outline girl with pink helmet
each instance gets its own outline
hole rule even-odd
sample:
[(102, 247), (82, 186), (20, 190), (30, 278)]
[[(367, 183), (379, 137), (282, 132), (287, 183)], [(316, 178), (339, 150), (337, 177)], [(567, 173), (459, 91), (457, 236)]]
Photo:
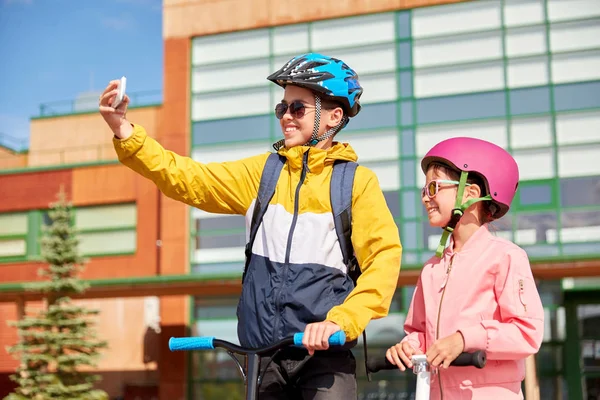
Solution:
[[(515, 244), (490, 233), (488, 223), (505, 215), (508, 211), (518, 186), (519, 175), (517, 163), (508, 152), (492, 143), (474, 138), (458, 137), (440, 142), (427, 153), (420, 164), (427, 180), (422, 192), (422, 200), (428, 215), (430, 225), (442, 228), (443, 234), (435, 255), (425, 263), (416, 287), (404, 326), (406, 335), (401, 342), (389, 348), (386, 353), (387, 359), (404, 371), (403, 363), (412, 368), (410, 359), (413, 354), (426, 354), (428, 363), (435, 368), (439, 367), (437, 375), (431, 377), (431, 399), (522, 399), (521, 384), (524, 378), (526, 357), (537, 352), (542, 342), (544, 313), (526, 252)], [(486, 368), (448, 366), (462, 352), (471, 352), (484, 349), (488, 360)]]

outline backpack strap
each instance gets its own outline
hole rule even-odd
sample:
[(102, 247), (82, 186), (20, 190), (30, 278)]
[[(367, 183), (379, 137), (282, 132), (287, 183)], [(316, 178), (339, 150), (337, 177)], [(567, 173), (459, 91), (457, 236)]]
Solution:
[(354, 162), (340, 161), (335, 161), (330, 186), (330, 195), (335, 227), (342, 253), (343, 261), (347, 268), (347, 273), (351, 278), (356, 286), (357, 279), (360, 274), (360, 269), (354, 251), (351, 239), (352, 227), (352, 192), (355, 172), (358, 164)]
[[(347, 268), (347, 273), (356, 287), (358, 278), (362, 274), (355, 255), (351, 239), (352, 229), (352, 193), (355, 173), (358, 163), (338, 160), (334, 164), (330, 187), (330, 195), (335, 228), (342, 253), (344, 263)], [(363, 343), (366, 375), (369, 382), (371, 381), (371, 375), (367, 363), (368, 358), (366, 329), (362, 333), (363, 339)]]
[(256, 237), (257, 232), (263, 217), (274, 193), (281, 171), (286, 161), (286, 157), (272, 152), (268, 157), (262, 172), (258, 193), (255, 201), (248, 242), (245, 247), (245, 264), (242, 279), (243, 284), (247, 272), (252, 252), (252, 248)]

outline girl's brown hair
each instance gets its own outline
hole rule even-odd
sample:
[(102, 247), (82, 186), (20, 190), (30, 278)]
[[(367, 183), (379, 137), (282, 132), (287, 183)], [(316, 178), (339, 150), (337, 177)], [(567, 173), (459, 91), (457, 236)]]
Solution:
[[(491, 222), (495, 220), (493, 216), (498, 210), (497, 206), (491, 201), (481, 201), (481, 205), (479, 219), (483, 224)], [(444, 173), (452, 180), (459, 181), (461, 175), (460, 171), (446, 164), (439, 162), (434, 162), (429, 165), (429, 168), (433, 168), (436, 173), (440, 171)], [(481, 191), (480, 197), (485, 197), (488, 193), (488, 189), (484, 178), (480, 175), (470, 171), (466, 183), (478, 185)]]

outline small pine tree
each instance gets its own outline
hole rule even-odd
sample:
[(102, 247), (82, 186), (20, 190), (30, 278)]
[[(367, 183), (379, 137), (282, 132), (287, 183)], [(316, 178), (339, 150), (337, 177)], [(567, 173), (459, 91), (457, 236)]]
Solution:
[(78, 252), (78, 239), (71, 223), (73, 216), (72, 206), (67, 200), (62, 187), (57, 202), (52, 204), (49, 213), (50, 225), (44, 228), (44, 234), (41, 242), (42, 248), (42, 259), (48, 264), (48, 268), (41, 268), (39, 272), (47, 280), (29, 284), (28, 289), (43, 292), (46, 306), (34, 316), (26, 316), (22, 320), (8, 323), (18, 329), (19, 343), (7, 349), (20, 360), (20, 365), (11, 379), (19, 385), (14, 391), (3, 400), (45, 400), (56, 399), (107, 400), (108, 396), (104, 391), (94, 389), (94, 383), (100, 380), (100, 376), (80, 371), (80, 367), (95, 367), (101, 349), (107, 347), (107, 343), (98, 339), (89, 317), (99, 314), (97, 310), (89, 310), (74, 304), (69, 295), (84, 292), (88, 286), (77, 277), (86, 261)]

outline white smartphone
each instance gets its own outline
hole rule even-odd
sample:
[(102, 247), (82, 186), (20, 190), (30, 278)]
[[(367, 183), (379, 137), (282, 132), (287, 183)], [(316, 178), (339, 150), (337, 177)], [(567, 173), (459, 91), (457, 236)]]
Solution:
[(125, 76), (121, 77), (121, 78), (117, 88), (118, 92), (112, 105), (113, 108), (117, 108), (121, 103), (122, 102), (126, 92), (126, 78)]

